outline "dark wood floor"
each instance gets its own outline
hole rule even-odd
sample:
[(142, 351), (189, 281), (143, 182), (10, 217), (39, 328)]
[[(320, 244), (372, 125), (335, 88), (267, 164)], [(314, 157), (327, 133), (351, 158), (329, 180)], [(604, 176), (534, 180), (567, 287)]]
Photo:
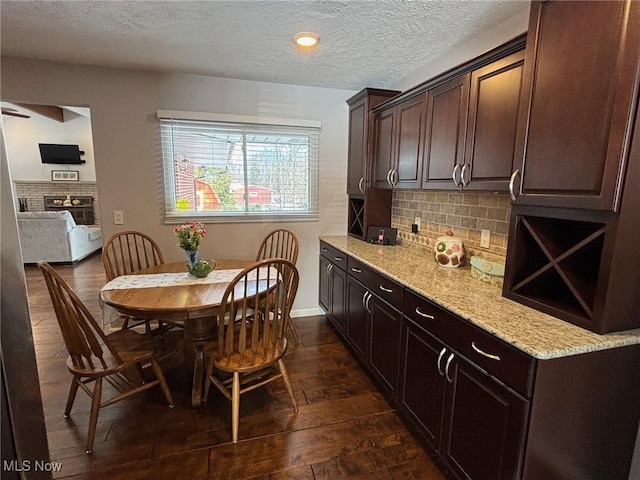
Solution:
[[(397, 415), (333, 332), (323, 316), (296, 319), (302, 344), (291, 348), (285, 357), (300, 408), (294, 413), (284, 386), (276, 382), (241, 396), (240, 443), (231, 444), (230, 404), (216, 389), (212, 389), (208, 402), (200, 409), (190, 408), (190, 374), (175, 355), (164, 366), (176, 403), (174, 410), (168, 407), (159, 389), (153, 389), (103, 409), (100, 414), (93, 455), (85, 455), (84, 450), (90, 406), (89, 398), (79, 391), (70, 419), (64, 419), (63, 414), (70, 378), (65, 366), (66, 354), (42, 276), (36, 266), (26, 266), (26, 273), (34, 337), (51, 459), (62, 464), (62, 469), (53, 478), (96, 479), (299, 479), (414, 479), (441, 480), (445, 478), (403, 424)], [(57, 267), (94, 314), (99, 319), (98, 290), (106, 282), (99, 256), (93, 256), (76, 265)]]

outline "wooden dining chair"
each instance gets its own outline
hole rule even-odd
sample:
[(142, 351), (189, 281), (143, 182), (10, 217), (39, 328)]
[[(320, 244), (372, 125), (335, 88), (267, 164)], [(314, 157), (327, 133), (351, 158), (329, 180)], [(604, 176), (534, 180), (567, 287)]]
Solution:
[(298, 256), (299, 244), (298, 239), (294, 232), (287, 229), (278, 229), (267, 234), (261, 243), (256, 257), (256, 261), (268, 258), (284, 258), (296, 265)]
[(240, 400), (241, 395), (282, 377), (294, 407), (294, 412), (299, 410), (285, 365), (282, 359), (287, 349), (286, 329), (290, 320), (290, 310), (297, 291), (299, 279), (298, 271), (291, 261), (283, 259), (265, 259), (248, 266), (233, 279), (224, 293), (218, 316), (217, 340), (207, 343), (204, 349), (208, 361), (204, 399), (206, 400), (211, 384), (215, 385), (232, 403), (232, 439), (235, 444), (238, 439)]
[[(174, 402), (161, 368), (154, 355), (153, 342), (148, 336), (140, 334), (132, 330), (119, 330), (106, 336), (89, 311), (66, 281), (47, 262), (39, 262), (38, 265), (44, 276), (58, 322), (69, 356), (67, 360), (67, 368), (73, 376), (64, 413), (65, 418), (69, 416), (79, 387), (83, 389), (92, 399), (86, 447), (86, 453), (92, 453), (98, 417), (100, 409), (159, 384), (171, 408)], [(118, 393), (109, 399), (102, 401), (103, 380), (112, 385)], [(140, 378), (137, 385), (123, 373), (136, 371)], [(150, 366), (156, 379), (147, 381), (144, 376), (144, 369)]]
[[(123, 231), (113, 235), (105, 242), (102, 252), (102, 259), (106, 275), (109, 281), (119, 276), (132, 274), (140, 270), (164, 264), (164, 258), (158, 245), (150, 236), (138, 231)], [(120, 315), (123, 321), (122, 329), (132, 328), (141, 324), (145, 324), (145, 331), (151, 335), (162, 334), (173, 327), (183, 327), (178, 323), (167, 324), (162, 321), (158, 321), (158, 327), (154, 329), (150, 326), (153, 320), (145, 319), (139, 319), (126, 315)]]
[[(290, 230), (286, 229), (276, 229), (265, 236), (258, 250), (256, 261), (268, 258), (284, 258), (296, 265), (298, 256), (299, 244), (296, 234)], [(288, 327), (293, 337), (296, 344), (300, 343), (299, 336), (294, 322), (290, 321)]]

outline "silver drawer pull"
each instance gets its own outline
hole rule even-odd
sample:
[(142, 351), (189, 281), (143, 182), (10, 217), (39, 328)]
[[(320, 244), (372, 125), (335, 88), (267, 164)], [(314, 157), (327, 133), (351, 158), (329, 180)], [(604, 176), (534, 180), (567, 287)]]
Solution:
[(435, 319), (435, 317), (429, 314), (427, 314), (421, 311), (420, 308), (421, 307), (416, 307), (415, 310), (416, 313), (421, 316), (428, 319), (433, 320)]
[(438, 356), (437, 363), (437, 369), (440, 376), (444, 376), (444, 372), (441, 368), (441, 363), (442, 359), (446, 352), (446, 347), (443, 347)]
[(449, 372), (450, 366), (454, 358), (454, 353), (451, 353), (448, 358), (446, 362), (445, 369), (445, 376), (447, 380), (449, 383), (453, 383), (453, 379), (449, 376)]
[(338, 261), (339, 262), (343, 260), (343, 258), (341, 257), (336, 257), (338, 256), (334, 257), (335, 261)]
[(471, 347), (472, 345), (473, 350), (482, 355), (493, 360), (501, 361), (499, 360), (501, 360), (500, 356), (487, 353), (482, 350), (477, 346), (475, 342), (472, 342)]
[(356, 273), (362, 273), (362, 270), (354, 267), (352, 267), (351, 270)]
[(330, 251), (326, 248), (321, 248), (321, 251), (323, 252), (327, 252)]
[(393, 293), (393, 290), (387, 288), (382, 285), (379, 286), (380, 290), (381, 290), (387, 293)]

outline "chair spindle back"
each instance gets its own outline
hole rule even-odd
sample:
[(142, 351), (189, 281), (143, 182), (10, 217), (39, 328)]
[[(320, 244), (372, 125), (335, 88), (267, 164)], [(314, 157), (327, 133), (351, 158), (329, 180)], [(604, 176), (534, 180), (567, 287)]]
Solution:
[(160, 249), (154, 240), (146, 234), (135, 231), (127, 231), (117, 233), (110, 237), (105, 243), (103, 247), (102, 256), (103, 263), (108, 280), (111, 280), (119, 276), (130, 274), (139, 270), (159, 265), (164, 263), (164, 259)]
[(299, 245), (297, 237), (293, 232), (287, 229), (279, 229), (271, 232), (264, 238), (258, 250), (256, 260), (260, 260), (268, 258), (285, 258), (295, 265), (297, 261), (298, 255)]

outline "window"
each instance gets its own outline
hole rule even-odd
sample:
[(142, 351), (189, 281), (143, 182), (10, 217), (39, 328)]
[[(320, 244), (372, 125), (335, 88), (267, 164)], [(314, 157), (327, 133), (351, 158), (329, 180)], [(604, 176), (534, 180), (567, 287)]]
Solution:
[(161, 111), (157, 113), (160, 120), (163, 161), (165, 181), (166, 218), (168, 222), (194, 218), (209, 221), (251, 221), (272, 220), (276, 217), (281, 220), (314, 220), (318, 218), (317, 197), (319, 122), (273, 119), (266, 119), (267, 123), (256, 123), (264, 120), (244, 117)]

